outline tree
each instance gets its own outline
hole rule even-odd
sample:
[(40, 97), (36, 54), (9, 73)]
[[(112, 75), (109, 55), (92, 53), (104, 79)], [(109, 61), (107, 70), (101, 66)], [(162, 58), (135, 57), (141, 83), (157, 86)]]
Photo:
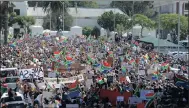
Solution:
[[(54, 30), (58, 30), (63, 28), (62, 22), (60, 20), (58, 16), (60, 16), (60, 14), (56, 13), (50, 13), (48, 15), (44, 17), (44, 21), (42, 26), (43, 26), (44, 29), (50, 29), (50, 14), (51, 14), (51, 29)], [(69, 30), (70, 26), (71, 27), (73, 20), (72, 16), (70, 16), (70, 15), (66, 13), (66, 15), (64, 15), (64, 30)]]
[[(57, 24), (57, 26), (52, 28), (59, 30), (57, 29), (63, 28), (62, 25), (61, 19), (62, 21), (63, 19), (65, 23), (66, 21), (65, 22), (66, 17), (68, 17), (72, 19), (71, 16), (68, 16), (68, 10), (69, 2), (65, 1), (47, 1), (43, 3), (43, 9), (44, 11), (49, 13), (49, 16), (50, 14), (53, 18), (52, 17), (53, 22), (57, 22), (54, 24)], [(62, 15), (64, 11), (64, 16), (62, 16)]]
[[(149, 17), (153, 16), (155, 12), (153, 8), (153, 1), (133, 1), (135, 2), (131, 1), (113, 1), (111, 4), (112, 7), (114, 7), (118, 8), (123, 11), (123, 12), (129, 16), (131, 16), (135, 14), (144, 14), (148, 16)], [(131, 11), (133, 10), (134, 12)], [(134, 7), (134, 9), (132, 8)], [(134, 3), (134, 6), (133, 5)]]
[(128, 16), (127, 16), (123, 14), (117, 13), (115, 14), (111, 11), (107, 12), (106, 12), (101, 15), (98, 19), (97, 22), (100, 26), (109, 31), (113, 31), (114, 29), (114, 16), (115, 18), (115, 25), (119, 24), (123, 24), (124, 28), (128, 28), (129, 26), (128, 27), (129, 22), (128, 18), (129, 20)]
[(92, 1), (70, 1), (69, 4), (70, 7), (75, 7), (75, 3), (77, 3), (77, 6), (80, 7), (84, 7), (93, 8), (97, 8), (98, 6), (96, 2)]
[(91, 35), (96, 37), (97, 39), (100, 35), (100, 29), (99, 28), (95, 26), (91, 32)]
[(84, 27), (82, 33), (83, 31), (83, 34), (87, 36), (91, 35), (91, 33), (93, 29), (90, 27)]
[(133, 17), (133, 21), (134, 25), (138, 24), (139, 25), (142, 27), (141, 30), (141, 37), (142, 35), (144, 27), (145, 28), (149, 29), (153, 29), (155, 26), (155, 22), (148, 18), (147, 16), (139, 14), (135, 14)]
[(124, 24), (117, 24), (116, 26), (116, 30), (118, 33), (118, 34), (122, 36), (122, 33), (125, 29), (123, 25)]
[(4, 2), (0, 2), (0, 14), (1, 12), (0, 18), (1, 22), (0, 20), (0, 31), (2, 30), (2, 26), (3, 27), (5, 31), (4, 32), (4, 44), (7, 44), (8, 36), (8, 8), (9, 2), (7, 1), (2, 1)]
[[(160, 16), (161, 28), (163, 28), (165, 30), (170, 30), (168, 31), (177, 30), (178, 24), (178, 19), (179, 15), (177, 14), (161, 14)], [(185, 39), (187, 35), (188, 25), (188, 21), (187, 17), (183, 16), (180, 16), (180, 27), (181, 33), (180, 31), (181, 37), (181, 39)]]

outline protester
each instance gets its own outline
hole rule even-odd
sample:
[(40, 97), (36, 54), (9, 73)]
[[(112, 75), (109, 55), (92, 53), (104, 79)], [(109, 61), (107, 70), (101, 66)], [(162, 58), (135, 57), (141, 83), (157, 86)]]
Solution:
[[(181, 93), (180, 97), (175, 96), (180, 101), (186, 104), (188, 100), (187, 94), (188, 88), (180, 89), (181, 87), (175, 86), (175, 82), (171, 82), (174, 78), (167, 74), (175, 75), (169, 68), (176, 64), (180, 64), (179, 69), (183, 74), (187, 74), (187, 64), (182, 60), (175, 60), (166, 55), (157, 53), (158, 52), (153, 51), (153, 45), (143, 44), (132, 40), (132, 34), (130, 34), (128, 39), (123, 38), (116, 36), (116, 41), (114, 42), (102, 39), (101, 38), (97, 39), (90, 36), (88, 38), (81, 36), (77, 36), (76, 38), (54, 37), (27, 37), (17, 40), (13, 40), (7, 45), (2, 46), (1, 51), (1, 57), (3, 58), (0, 63), (7, 68), (16, 67), (20, 69), (26, 69), (32, 66), (36, 67), (38, 66), (43, 68), (44, 77), (48, 77), (48, 72), (56, 72), (56, 82), (58, 83), (60, 78), (70, 78), (81, 74), (85, 76), (85, 81), (78, 81), (61, 85), (59, 88), (54, 87), (57, 85), (50, 85), (50, 82), (44, 81), (46, 78), (33, 79), (35, 78), (30, 79), (36, 87), (32, 88), (28, 81), (18, 81), (17, 85), (19, 89), (23, 91), (23, 95), (25, 99), (32, 97), (34, 98), (32, 105), (35, 107), (49, 106), (65, 108), (66, 104), (78, 104), (83, 107), (98, 107), (111, 108), (113, 105), (112, 100), (107, 97), (103, 99), (100, 95), (101, 89), (117, 92), (124, 94), (125, 92), (130, 93), (134, 96), (140, 97), (139, 93), (141, 89), (152, 90), (156, 93), (162, 92), (168, 95), (174, 95), (171, 89), (177, 90)], [(46, 98), (43, 94), (44, 91), (54, 93), (54, 97), (50, 99)], [(120, 102), (116, 104), (118, 108), (129, 106), (128, 103)], [(38, 87), (38, 82), (44, 82), (44, 88), (43, 90)], [(14, 97), (11, 89), (8, 90), (9, 97)], [(162, 99), (156, 104), (163, 106)], [(12, 76), (17, 75), (14, 73), (8, 73), (8, 76)], [(84, 65), (84, 68), (80, 69), (81, 65)], [(79, 88), (71, 88), (76, 85)], [(86, 83), (90, 83), (89, 87)]]

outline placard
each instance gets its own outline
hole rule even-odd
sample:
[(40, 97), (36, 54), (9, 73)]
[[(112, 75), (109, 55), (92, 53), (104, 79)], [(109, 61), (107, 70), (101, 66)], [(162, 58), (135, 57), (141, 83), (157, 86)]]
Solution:
[(125, 101), (124, 100), (124, 96), (117, 96), (117, 102)]
[(142, 103), (142, 99), (141, 99), (137, 97), (129, 97), (128, 104), (135, 104)]
[(43, 68), (41, 67), (37, 68), (33, 68), (27, 69), (20, 69), (19, 71), (19, 75), (21, 79), (28, 79), (35, 78), (33, 79), (43, 78), (44, 76)]
[(54, 72), (48, 72), (48, 78), (56, 78), (56, 73)]
[(138, 74), (141, 75), (145, 75), (145, 70), (139, 70)]
[[(61, 83), (62, 84), (71, 83), (75, 82), (78, 78), (79, 81), (84, 81), (84, 77), (83, 74), (78, 75), (73, 77), (65, 78), (58, 78), (60, 84)], [(57, 78), (44, 78), (44, 80), (50, 83), (55, 83), (53, 84), (57, 83)]]

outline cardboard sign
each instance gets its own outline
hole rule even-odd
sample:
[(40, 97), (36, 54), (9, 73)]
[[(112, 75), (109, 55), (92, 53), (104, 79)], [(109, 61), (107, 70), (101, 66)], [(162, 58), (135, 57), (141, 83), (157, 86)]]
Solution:
[(128, 104), (135, 104), (142, 103), (142, 99), (141, 99), (137, 97), (129, 97)]
[(138, 74), (141, 75), (145, 75), (145, 70), (139, 70)]
[(44, 76), (43, 69), (41, 66), (40, 68), (36, 68), (24, 69), (20, 69), (19, 71), (19, 75), (21, 79), (28, 79), (35, 78), (33, 79), (43, 78)]
[(124, 100), (124, 96), (117, 96), (117, 102), (125, 101)]
[(56, 78), (56, 73), (54, 72), (49, 72), (48, 75), (49, 78)]
[[(68, 78), (58, 78), (59, 79), (59, 83), (62, 84), (71, 83), (75, 82), (78, 77), (79, 82), (80, 81), (84, 81), (84, 77), (83, 74), (82, 74)], [(44, 78), (44, 80), (50, 83), (55, 83), (53, 84), (57, 83), (57, 78), (48, 78)]]

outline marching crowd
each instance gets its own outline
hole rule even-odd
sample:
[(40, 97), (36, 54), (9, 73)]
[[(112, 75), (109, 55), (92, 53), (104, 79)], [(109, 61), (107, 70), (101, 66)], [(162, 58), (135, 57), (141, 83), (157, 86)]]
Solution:
[[(45, 89), (38, 89), (41, 87), (37, 87), (38, 80), (32, 80), (37, 89), (33, 89), (27, 81), (22, 81), (18, 80), (16, 89), (20, 89), (22, 91), (25, 98), (31, 97), (32, 103), (26, 107), (33, 107), (37, 108), (46, 107), (53, 107), (65, 108), (67, 104), (79, 104), (81, 108), (110, 108), (114, 106), (108, 97), (102, 98), (100, 94), (101, 89), (104, 89), (121, 93), (130, 92), (134, 96), (140, 97), (140, 90), (144, 89), (149, 90), (154, 90), (155, 93), (162, 93), (155, 98), (157, 103), (149, 107), (155, 107), (163, 108), (167, 107), (176, 108), (182, 108), (186, 106), (188, 101), (188, 88), (180, 86), (176, 86), (174, 81), (175, 77), (173, 70), (169, 67), (176, 67), (179, 69), (178, 73), (183, 75), (188, 74), (188, 62), (178, 58), (177, 60), (166, 54), (160, 54), (152, 50), (154, 46), (143, 43), (140, 43), (129, 38), (116, 37), (115, 42), (110, 39), (101, 38), (97, 39), (90, 36), (88, 37), (78, 36), (75, 38), (49, 37), (42, 36), (44, 37), (27, 37), (20, 39), (15, 39), (10, 42), (9, 45), (3, 45), (0, 50), (1, 54), (1, 62), (0, 60), (1, 67), (3, 66), (8, 68), (12, 67), (16, 67), (19, 69), (24, 69), (30, 66), (44, 66), (45, 64), (44, 73), (45, 77), (47, 77), (47, 72), (52, 71), (57, 71), (58, 73), (57, 83), (59, 78), (65, 78), (75, 76), (79, 74), (84, 74), (85, 80), (80, 82), (77, 80), (73, 83), (78, 85), (79, 89), (79, 96), (73, 97), (75, 96), (69, 97), (70, 86), (74, 84), (66, 84), (57, 89), (52, 87), (45, 81)], [(117, 108), (126, 108), (137, 107), (134, 105), (130, 105), (126, 102), (117, 103)], [(71, 65), (77, 62), (80, 64), (85, 64), (85, 69), (71, 69)], [(43, 91), (52, 92), (54, 96), (50, 98), (43, 97)], [(64, 61), (68, 54), (72, 62), (65, 62), (61, 64), (58, 62)], [(13, 91), (17, 91), (9, 88), (8, 93), (10, 97), (13, 97)], [(90, 79), (91, 81), (90, 86), (86, 86), (86, 81)], [(63, 64), (65, 68), (64, 71), (59, 69)], [(162, 69), (159, 64), (167, 64)], [(55, 52), (60, 51), (57, 58)], [(148, 103), (145, 100), (144, 103)], [(168, 67), (166, 67), (168, 63)]]

